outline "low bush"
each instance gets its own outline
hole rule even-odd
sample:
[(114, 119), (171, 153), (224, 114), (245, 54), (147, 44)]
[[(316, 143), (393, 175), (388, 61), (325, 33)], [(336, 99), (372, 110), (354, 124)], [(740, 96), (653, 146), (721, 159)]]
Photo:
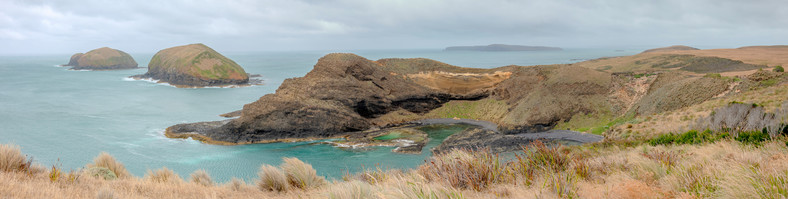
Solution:
[(779, 66), (775, 66), (773, 70), (775, 72), (784, 72), (784, 68), (783, 67), (778, 65)]

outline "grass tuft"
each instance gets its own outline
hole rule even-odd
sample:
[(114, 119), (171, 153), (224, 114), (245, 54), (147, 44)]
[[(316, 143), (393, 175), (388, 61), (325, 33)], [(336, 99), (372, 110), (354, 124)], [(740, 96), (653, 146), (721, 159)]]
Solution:
[(197, 184), (204, 186), (213, 186), (214, 184), (209, 174), (204, 170), (200, 169), (195, 171), (190, 175), (191, 179), (191, 182)]
[(105, 152), (101, 152), (95, 159), (94, 157), (93, 163), (86, 166), (86, 168), (98, 167), (102, 167), (106, 168), (110, 170), (119, 178), (128, 178), (132, 176), (127, 170), (123, 164), (119, 162), (113, 157), (109, 154)]
[(427, 163), (422, 165), (418, 168), (418, 172), (430, 181), (443, 182), (455, 188), (466, 189), (472, 189), (478, 191), (487, 189), (490, 185), (511, 180), (508, 176), (511, 176), (511, 171), (500, 161), (498, 155), (492, 153), (487, 149), (478, 150), (474, 151), (462, 149), (457, 149), (444, 153), (440, 153), (430, 159)]
[(300, 160), (296, 158), (283, 158), (284, 163), (280, 166), (286, 174), (288, 182), (293, 186), (304, 190), (319, 187), (327, 183), (324, 178), (317, 175), (316, 170), (309, 164), (307, 164)]
[(261, 178), (257, 183), (259, 189), (265, 191), (269, 191), (286, 192), (290, 187), (287, 177), (284, 172), (280, 169), (270, 165), (262, 165), (257, 175)]
[(180, 183), (184, 181), (172, 170), (166, 167), (162, 167), (162, 168), (155, 171), (148, 170), (145, 179), (152, 182), (161, 183)]
[(26, 157), (21, 153), (19, 146), (15, 145), (8, 144), (0, 145), (0, 171), (5, 172), (28, 171), (32, 163), (32, 158), (28, 161)]

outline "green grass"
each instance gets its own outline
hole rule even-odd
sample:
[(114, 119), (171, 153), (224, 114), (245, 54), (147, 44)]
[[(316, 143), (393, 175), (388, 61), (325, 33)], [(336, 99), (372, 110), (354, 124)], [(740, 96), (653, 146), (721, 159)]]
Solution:
[(769, 134), (764, 131), (758, 131), (740, 132), (733, 136), (727, 132), (714, 132), (710, 130), (707, 130), (700, 132), (696, 130), (691, 130), (684, 133), (676, 134), (674, 133), (664, 134), (648, 140), (646, 142), (653, 146), (660, 145), (683, 144), (693, 144), (712, 143), (723, 139), (727, 139), (731, 138), (744, 144), (755, 145), (757, 146), (766, 141), (771, 140)]
[(614, 118), (610, 113), (605, 113), (596, 115), (588, 114), (579, 114), (574, 116), (567, 122), (562, 122), (556, 125), (555, 129), (568, 129), (576, 131), (584, 132), (588, 132), (593, 134), (600, 135), (613, 127), (624, 124), (629, 123), (639, 123), (641, 120), (636, 119), (634, 113), (628, 113), (622, 116)]
[(487, 98), (481, 100), (469, 101), (461, 100), (451, 101), (436, 109), (427, 114), (428, 117), (437, 118), (454, 118), (454, 117), (466, 119), (472, 119), (490, 121), (498, 121), (508, 109), (509, 105), (504, 101)]

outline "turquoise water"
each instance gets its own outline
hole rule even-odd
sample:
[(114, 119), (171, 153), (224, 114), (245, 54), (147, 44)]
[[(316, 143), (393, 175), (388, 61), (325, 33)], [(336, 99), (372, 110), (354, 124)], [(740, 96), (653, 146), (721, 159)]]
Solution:
[[(412, 168), (422, 163), (430, 154), (413, 155), (393, 153), (386, 147), (362, 151), (348, 151), (321, 144), (299, 143), (282, 143), (235, 146), (216, 146), (185, 139), (168, 139), (162, 134), (165, 128), (177, 123), (220, 120), (219, 114), (241, 109), (244, 104), (257, 100), (260, 96), (274, 92), (284, 79), (305, 75), (325, 52), (258, 52), (254, 53), (224, 53), (251, 73), (262, 75), (266, 85), (238, 88), (214, 88), (184, 89), (143, 81), (128, 80), (127, 76), (145, 73), (146, 69), (111, 71), (71, 71), (55, 65), (69, 62), (70, 54), (38, 56), (0, 56), (0, 143), (13, 143), (21, 146), (23, 153), (34, 156), (35, 161), (48, 166), (57, 165), (67, 169), (77, 169), (90, 162), (100, 151), (106, 151), (125, 164), (134, 175), (141, 176), (149, 169), (155, 169), (165, 166), (186, 177), (196, 169), (206, 169), (217, 181), (226, 181), (235, 176), (249, 180), (255, 178), (257, 170), (261, 164), (279, 165), (282, 157), (295, 157), (312, 164), (319, 174), (334, 178), (340, 177), (343, 173), (376, 166), (387, 168)], [(447, 52), (435, 50), (359, 51), (354, 53), (373, 59), (392, 57), (425, 57), (456, 65), (488, 68), (513, 64), (520, 65), (570, 63), (585, 59), (636, 54), (640, 49), (617, 51), (610, 49), (578, 49), (573, 50), (546, 52)], [(141, 66), (146, 66), (152, 54), (131, 54)], [(434, 139), (428, 146), (435, 146), (439, 142)]]

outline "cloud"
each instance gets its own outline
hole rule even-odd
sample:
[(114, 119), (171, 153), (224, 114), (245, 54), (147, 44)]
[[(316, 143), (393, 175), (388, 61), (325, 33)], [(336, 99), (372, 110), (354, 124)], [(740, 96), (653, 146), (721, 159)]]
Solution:
[(463, 0), (426, 0), (416, 1), (394, 0), (369, 1), (357, 0), (298, 0), (276, 1), (237, 0), (113, 1), (92, 0), (70, 1), (44, 1), (0, 0), (0, 44), (0, 53), (66, 53), (86, 51), (101, 46), (109, 46), (132, 52), (153, 52), (163, 48), (190, 43), (202, 42), (220, 50), (238, 51), (271, 50), (425, 48), (439, 48), (450, 45), (462, 45), (500, 43), (570, 47), (651, 46), (679, 44), (720, 47), (734, 47), (738, 45), (781, 44), (788, 42), (788, 9), (788, 2), (780, 0), (764, 0), (748, 1), (726, 0), (607, 1), (597, 0), (580, 1), (558, 0), (491, 0), (485, 1)]

